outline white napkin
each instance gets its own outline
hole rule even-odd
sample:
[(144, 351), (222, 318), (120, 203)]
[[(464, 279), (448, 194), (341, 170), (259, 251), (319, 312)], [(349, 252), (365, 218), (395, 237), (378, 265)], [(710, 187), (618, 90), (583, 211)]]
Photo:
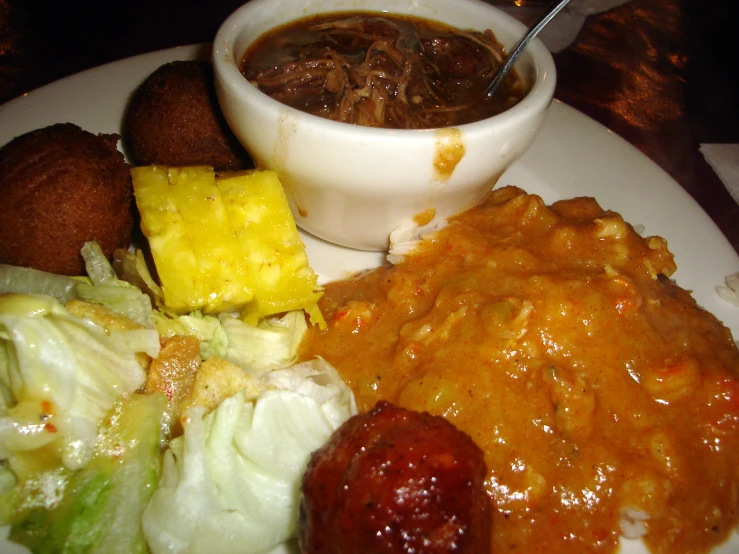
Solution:
[(713, 169), (733, 198), (739, 203), (739, 144), (700, 144), (699, 149), (708, 163)]
[[(587, 16), (607, 11), (625, 3), (630, 0), (572, 0), (565, 9), (556, 16), (540, 33), (539, 37), (551, 52), (555, 53), (565, 49), (575, 40)], [(487, 2), (500, 8), (526, 25), (529, 26), (537, 20), (547, 6), (527, 7), (519, 7), (502, 4), (494, 0), (486, 0)]]

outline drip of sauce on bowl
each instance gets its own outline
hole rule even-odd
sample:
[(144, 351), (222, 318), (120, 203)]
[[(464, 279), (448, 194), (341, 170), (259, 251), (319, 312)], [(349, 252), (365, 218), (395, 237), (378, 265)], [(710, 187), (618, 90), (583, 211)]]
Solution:
[(455, 169), (465, 154), (465, 146), (462, 132), (456, 128), (445, 128), (436, 131), (436, 149), (433, 163), (435, 176), (440, 181), (446, 181), (451, 177)]

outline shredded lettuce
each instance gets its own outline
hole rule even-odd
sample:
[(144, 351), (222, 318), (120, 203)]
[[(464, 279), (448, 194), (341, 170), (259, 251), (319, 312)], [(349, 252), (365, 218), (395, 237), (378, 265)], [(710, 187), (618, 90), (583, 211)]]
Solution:
[(262, 319), (257, 326), (250, 325), (241, 320), (226, 314), (221, 314), (220, 320), (228, 340), (225, 358), (231, 362), (245, 369), (254, 375), (260, 376), (271, 370), (285, 368), (294, 363), (297, 357), (298, 348), (307, 328), (304, 311), (300, 310), (288, 312), (281, 318)]
[(14, 543), (28, 547), (35, 553), (67, 553), (146, 554), (148, 550), (142, 528), (141, 517), (158, 481), (160, 466), (160, 442), (161, 422), (167, 401), (163, 394), (144, 395), (136, 394), (117, 402), (101, 427), (93, 458), (85, 468), (73, 471), (62, 468), (55, 468), (30, 475), (0, 498), (2, 504), (13, 508), (0, 524), (11, 524), (9, 541), (0, 539), (0, 547), (7, 547)]
[(138, 288), (128, 282), (118, 279), (113, 268), (99, 246), (96, 242), (87, 242), (80, 251), (85, 261), (86, 269), (92, 285), (81, 283), (77, 285), (77, 293), (81, 299), (91, 302), (100, 304), (132, 320), (149, 329), (154, 328), (154, 317), (151, 299)]
[(216, 410), (204, 416), (202, 408), (194, 408), (187, 413), (183, 436), (171, 441), (169, 450), (165, 454), (161, 482), (144, 513), (143, 525), (149, 546), (153, 553), (256, 553), (268, 551), (292, 537), (296, 529), (301, 479), (311, 452), (323, 445), (337, 427), (356, 412), (354, 397), (332, 366), (322, 360), (316, 360), (267, 374), (264, 378), (272, 387), (253, 400), (240, 393), (223, 401)]
[(104, 286), (120, 286), (119, 280), (107, 258), (100, 247), (97, 242), (87, 242), (82, 246), (81, 253), (85, 261), (85, 265), (86, 271), (90, 279), (94, 284)]
[(286, 368), (294, 364), (297, 358), (299, 345), (308, 327), (303, 310), (289, 311), (281, 317), (263, 319), (256, 326), (246, 323), (234, 314), (221, 314), (217, 317), (203, 314), (199, 311), (173, 318), (159, 312), (155, 312), (156, 327), (162, 337), (170, 337), (175, 334), (185, 334), (197, 337), (201, 342), (201, 356), (204, 361), (215, 355), (225, 359), (258, 377), (269, 371)]
[(89, 278), (75, 278), (58, 275), (33, 269), (0, 264), (0, 294), (10, 293), (19, 294), (41, 294), (51, 296), (63, 304), (77, 298), (101, 305), (148, 328), (154, 328), (154, 312), (151, 299), (137, 287), (125, 281), (118, 279), (110, 263), (96, 242), (87, 242), (81, 251)]
[(125, 249), (118, 249), (114, 251), (113, 267), (120, 279), (124, 280), (139, 288), (143, 292), (149, 296), (156, 307), (160, 310), (165, 309), (162, 289), (153, 278), (150, 272), (142, 250), (138, 249), (127, 250)]
[(181, 316), (178, 319), (183, 328), (183, 333), (196, 336), (201, 342), (201, 357), (206, 360), (213, 356), (217, 356), (222, 358), (226, 358), (227, 351), (229, 340), (225, 330), (217, 317), (203, 315), (199, 310), (190, 314)]
[(30, 268), (21, 267), (4, 264), (0, 264), (0, 294), (12, 293), (23, 294), (46, 294), (54, 297), (63, 303), (67, 302), (78, 297), (76, 287), (80, 281), (74, 278), (50, 273)]
[(136, 359), (136, 353), (143, 352), (153, 357), (157, 356), (160, 348), (159, 337), (154, 329), (143, 329), (108, 333), (93, 322), (73, 316), (56, 300), (49, 296), (8, 294), (0, 296), (0, 402), (0, 460), (51, 445), (57, 446), (61, 450), (63, 466), (72, 469), (84, 466), (91, 458), (96, 438), (98, 424), (119, 397), (142, 387), (146, 374)]

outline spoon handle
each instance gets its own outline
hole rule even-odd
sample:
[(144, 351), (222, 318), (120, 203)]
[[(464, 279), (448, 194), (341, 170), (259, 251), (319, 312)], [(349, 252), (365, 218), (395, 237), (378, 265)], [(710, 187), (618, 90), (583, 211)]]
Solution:
[(525, 48), (552, 19), (568, 4), (570, 0), (558, 0), (548, 7), (542, 15), (528, 30), (512, 51), (508, 55), (487, 88), (486, 95), (492, 97), (497, 89), (511, 70), (518, 57)]

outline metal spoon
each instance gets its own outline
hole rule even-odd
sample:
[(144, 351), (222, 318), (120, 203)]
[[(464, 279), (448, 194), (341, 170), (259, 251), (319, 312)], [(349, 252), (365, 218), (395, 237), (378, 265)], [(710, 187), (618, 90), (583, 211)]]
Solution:
[(568, 4), (570, 0), (558, 0), (552, 3), (550, 7), (546, 9), (542, 16), (533, 24), (515, 47), (504, 60), (503, 64), (499, 68), (486, 90), (486, 95), (492, 97), (497, 89), (502, 83), (512, 68), (519, 56), (525, 48), (552, 19)]

